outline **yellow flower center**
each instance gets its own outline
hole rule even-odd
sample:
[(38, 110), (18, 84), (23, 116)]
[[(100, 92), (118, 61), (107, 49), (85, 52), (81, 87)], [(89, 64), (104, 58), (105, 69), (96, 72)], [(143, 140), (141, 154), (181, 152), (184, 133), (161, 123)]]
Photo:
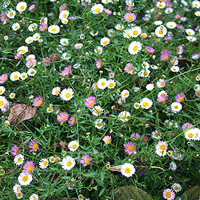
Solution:
[(133, 67), (131, 66), (127, 69), (130, 71), (134, 70), (133, 69)]
[(42, 30), (46, 30), (47, 27), (45, 25), (42, 29)]
[(99, 126), (103, 125), (99, 122), (98, 124), (97, 122), (97, 126), (101, 127)]
[(67, 164), (68, 167), (72, 165), (72, 162), (70, 161), (68, 161)]
[(67, 98), (71, 97), (71, 94), (70, 93), (66, 93), (65, 96)]
[(52, 32), (56, 32), (57, 29), (56, 28), (52, 28)]
[(138, 31), (136, 29), (134, 32), (133, 30), (133, 35), (137, 35), (138, 33)]
[(61, 91), (57, 90), (56, 89), (55, 94), (57, 94)]
[(23, 10), (25, 9), (25, 6), (21, 6), (20, 9)]
[(144, 34), (143, 32), (141, 35), (142, 38), (145, 38), (146, 36), (145, 32)]
[(114, 83), (110, 82), (112, 83), (109, 83), (109, 87), (112, 87), (110, 88), (114, 87)]
[(130, 145), (128, 148), (128, 150), (131, 152), (135, 150), (133, 149), (135, 149), (133, 145)]
[(164, 97), (162, 100), (161, 98), (161, 102), (164, 102), (165, 101)]
[(102, 111), (100, 109), (96, 109), (95, 112), (97, 114), (98, 114)]
[(144, 102), (143, 105), (144, 107), (148, 107), (149, 105), (149, 103), (148, 102)]
[(146, 76), (148, 75), (148, 72), (145, 72), (143, 73), (145, 77)]
[(43, 165), (46, 166), (47, 166), (48, 162), (46, 161), (44, 161)]
[(21, 187), (17, 187), (17, 192), (19, 192), (20, 188)]
[(134, 19), (132, 18), (134, 17), (131, 16), (127, 17), (128, 22), (129, 21), (132, 21)]
[(42, 100), (39, 100), (38, 102), (38, 106), (40, 106), (42, 104)]
[(73, 149), (76, 149), (77, 147), (76, 143), (75, 145), (74, 143), (72, 146)]
[(124, 96), (125, 97), (129, 94), (127, 93), (125, 93)]
[(101, 52), (100, 48), (99, 50), (98, 48), (98, 54), (102, 53)]
[(86, 158), (84, 162), (86, 163), (84, 164), (89, 164), (90, 163), (90, 159), (88, 158)]
[(0, 95), (3, 91), (2, 88), (1, 90), (0, 88)]
[(175, 185), (174, 190), (178, 190), (180, 189), (176, 186)]
[(181, 96), (179, 99), (180, 102), (184, 100), (183, 96), (182, 98)]
[(13, 16), (15, 14), (11, 13), (10, 12), (10, 16)]
[(4, 105), (4, 101), (0, 101), (0, 106), (3, 106)]
[(89, 104), (89, 106), (93, 106), (95, 102), (94, 101), (90, 101)]
[(22, 50), (21, 52), (22, 54), (25, 53), (25, 50)]
[(177, 104), (176, 106), (173, 107), (176, 109), (178, 109), (179, 108)]
[(160, 85), (163, 86), (164, 86), (164, 82), (161, 82)]
[(32, 147), (34, 151), (35, 150), (38, 148), (38, 144), (34, 144)]
[(25, 79), (26, 77), (26, 75), (22, 75), (22, 79)]
[(128, 173), (132, 172), (131, 171), (131, 170), (128, 166), (126, 169), (125, 167), (125, 172)]
[(163, 34), (163, 30), (159, 30), (159, 34)]
[(157, 131), (155, 134), (155, 137), (158, 137), (159, 135)]
[(62, 116), (61, 119), (61, 121), (65, 121), (67, 119), (66, 116)]
[(22, 160), (22, 158), (18, 158), (18, 160), (16, 161), (21, 162)]
[(123, 114), (122, 119), (127, 119), (127, 117), (128, 116), (124, 115)]
[(106, 140), (106, 144), (108, 144), (112, 141), (109, 139), (108, 139)]
[(5, 76), (3, 79), (3, 81), (4, 83), (7, 79)]
[(138, 46), (134, 46), (133, 49), (133, 51), (137, 51), (138, 50)]
[(169, 192), (167, 192), (166, 195), (167, 198), (170, 198), (171, 197), (171, 193)]
[(28, 166), (27, 170), (29, 173), (32, 172), (33, 168), (33, 166), (31, 165), (29, 166)]
[(67, 16), (66, 12), (64, 15), (63, 13), (63, 18), (66, 18)]
[(99, 8), (98, 8), (94, 10), (96, 11), (94, 12), (98, 13), (102, 10)]
[(14, 75), (14, 77), (12, 78), (17, 79), (18, 77), (18, 75)]
[(164, 61), (169, 59), (168, 55), (167, 57), (166, 55), (164, 58)]
[(108, 41), (104, 41), (103, 44), (104, 45), (108, 44)]
[(105, 86), (105, 82), (102, 82), (101, 85), (104, 86)]
[(166, 145), (161, 145), (160, 148), (161, 150), (165, 150), (166, 149)]
[(188, 136), (190, 138), (192, 138), (194, 136), (193, 133), (189, 133)]

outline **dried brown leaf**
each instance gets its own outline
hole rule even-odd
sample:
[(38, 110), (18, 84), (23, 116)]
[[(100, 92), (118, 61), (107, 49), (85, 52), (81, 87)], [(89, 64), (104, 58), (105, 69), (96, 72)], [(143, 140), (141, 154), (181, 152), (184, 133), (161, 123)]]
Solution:
[(67, 145), (65, 142), (62, 141), (58, 144), (61, 146), (66, 150), (68, 150)]
[(30, 106), (22, 102), (18, 101), (14, 103), (13, 103), (11, 108), (10, 109), (10, 113), (8, 117), (8, 121), (9, 121), (11, 125), (16, 125), (16, 126), (22, 121), (24, 121), (30, 119), (35, 116), (37, 108), (33, 108)]

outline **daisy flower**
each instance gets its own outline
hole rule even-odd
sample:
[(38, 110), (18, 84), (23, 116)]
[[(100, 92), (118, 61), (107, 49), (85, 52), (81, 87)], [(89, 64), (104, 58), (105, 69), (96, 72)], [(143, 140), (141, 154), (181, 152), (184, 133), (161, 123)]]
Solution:
[(64, 46), (68, 45), (69, 44), (69, 40), (67, 38), (64, 38), (60, 39), (60, 44)]
[(43, 105), (43, 97), (39, 97), (41, 96), (34, 98), (32, 106), (33, 105), (35, 107), (39, 107)]
[(100, 59), (97, 59), (96, 64), (96, 66), (98, 69), (102, 67), (103, 63), (104, 62)]
[(27, 7), (27, 3), (25, 2), (19, 2), (16, 7), (16, 10), (19, 12), (23, 12)]
[(43, 23), (39, 28), (40, 31), (42, 32), (46, 30), (47, 30), (48, 26), (46, 23)]
[(134, 107), (135, 109), (139, 109), (140, 107), (140, 103), (136, 102), (135, 104), (134, 102)]
[(142, 108), (149, 109), (153, 104), (152, 100), (151, 100), (147, 98), (143, 98), (140, 102), (141, 109)]
[(166, 154), (167, 149), (168, 145), (166, 141), (159, 141), (157, 145), (156, 146), (156, 154), (160, 156), (165, 156)]
[(134, 154), (136, 151), (136, 146), (133, 142), (129, 142), (124, 146), (125, 148), (125, 152), (129, 154), (130, 155)]
[(163, 198), (168, 200), (172, 200), (175, 199), (175, 193), (170, 189), (165, 189), (163, 192)]
[(60, 95), (61, 99), (67, 101), (68, 101), (74, 97), (74, 91), (70, 88), (62, 90), (62, 91)]
[(100, 46), (96, 46), (98, 47), (94, 49), (94, 52), (98, 54), (102, 54), (103, 50), (104, 49)]
[(139, 36), (142, 32), (141, 28), (138, 26), (133, 27), (130, 31), (130, 35), (131, 37), (135, 37)]
[(152, 53), (156, 52), (155, 51), (153, 47), (147, 46), (145, 48), (145, 52)]
[(158, 1), (156, 5), (158, 8), (163, 8), (167, 5), (165, 4), (167, 3)]
[(91, 30), (90, 35), (95, 36), (97, 36), (99, 32), (97, 30), (96, 34), (93, 30), (92, 32)]
[(193, 127), (193, 125), (187, 122), (188, 123), (183, 124), (182, 129), (183, 130), (187, 130), (192, 127)]
[(92, 113), (94, 116), (98, 116), (102, 114), (103, 110), (101, 106), (97, 105), (99, 106), (94, 106), (93, 110), (92, 108)]
[(148, 35), (145, 33), (141, 33), (140, 37), (143, 38), (147, 38)]
[(16, 13), (15, 10), (11, 9), (10, 8), (7, 12), (7, 17), (11, 19), (13, 19), (14, 18)]
[(75, 116), (74, 118), (73, 116), (69, 118), (68, 123), (70, 126), (74, 125), (76, 122)]
[(168, 96), (164, 95), (160, 95), (157, 99), (157, 100), (159, 103), (163, 103), (167, 100)]
[(62, 4), (59, 8), (59, 10), (60, 12), (67, 9), (67, 6), (65, 2), (64, 4)]
[(168, 28), (173, 29), (176, 27), (176, 23), (174, 22), (168, 22), (166, 25)]
[(127, 98), (129, 95), (129, 91), (127, 90), (123, 90), (121, 93), (121, 97), (123, 98)]
[(69, 15), (69, 11), (67, 10), (62, 10), (59, 15), (59, 19), (61, 20), (65, 20)]
[(76, 163), (74, 159), (75, 158), (70, 157), (72, 156), (68, 156), (64, 158), (63, 157), (62, 163), (63, 164), (61, 164), (63, 169), (65, 170), (69, 170), (73, 168), (74, 167)]
[(128, 50), (131, 55), (135, 55), (136, 54), (140, 51), (141, 51), (142, 47), (141, 43), (139, 41), (136, 41), (132, 42), (129, 46)]
[(134, 67), (132, 63), (128, 63), (125, 67), (124, 70), (127, 72), (125, 73), (132, 74), (134, 73)]
[(186, 131), (185, 132), (185, 138), (188, 140), (194, 140), (196, 135), (196, 129), (192, 128)]
[(0, 84), (2, 84), (8, 80), (8, 75), (6, 74), (2, 74), (0, 77)]
[(31, 141), (28, 146), (29, 146), (30, 150), (31, 148), (30, 152), (32, 153), (33, 152), (37, 152), (38, 149), (39, 151), (39, 146), (37, 142), (38, 141)]
[[(9, 152), (13, 155), (11, 156), (15, 156), (19, 154), (19, 146), (18, 148), (15, 144), (11, 149), (11, 152)], [(1, 101), (0, 100), (0, 102), (1, 102)]]
[(32, 194), (29, 198), (29, 200), (39, 200), (39, 198), (37, 194)]
[(52, 25), (48, 27), (48, 32), (53, 33), (51, 34), (56, 34), (60, 32), (60, 27), (57, 25)]
[(13, 187), (13, 192), (16, 193), (21, 192), (21, 186), (19, 184), (15, 184)]
[(20, 192), (16, 193), (16, 195), (17, 199), (21, 199), (23, 197), (23, 193), (21, 192)]
[(52, 156), (49, 158), (49, 162), (54, 163), (55, 163), (55, 158), (56, 157)]
[(192, 1), (192, 7), (195, 8), (200, 8), (200, 1), (194, 0), (196, 1)]
[(32, 180), (32, 175), (30, 174), (26, 174), (23, 172), (19, 175), (18, 180), (20, 184), (20, 185), (25, 186), (30, 184)]
[(159, 131), (156, 130), (152, 132), (152, 137), (156, 139), (160, 139), (162, 135)]
[(69, 67), (65, 67), (65, 68), (60, 75), (65, 76), (63, 77), (67, 77), (69, 74), (71, 70), (71, 65), (67, 66)]
[(14, 162), (17, 166), (22, 164), (24, 160), (24, 156), (21, 154), (19, 154), (15, 156), (14, 161)]
[(37, 60), (33, 58), (32, 59), (28, 59), (26, 63), (26, 66), (29, 68), (35, 67), (37, 63)]
[(86, 98), (84, 103), (86, 107), (88, 107), (93, 108), (93, 107), (96, 103), (96, 98), (92, 96), (88, 97), (87, 100)]
[(39, 167), (42, 169), (46, 169), (47, 168), (49, 163), (48, 159), (41, 159), (39, 163)]
[(57, 121), (65, 123), (63, 122), (66, 122), (68, 120), (69, 116), (67, 113), (66, 113), (63, 112), (59, 113), (57, 117)]
[(187, 36), (186, 39), (192, 42), (196, 41), (197, 40), (196, 37), (191, 36)]
[(99, 79), (99, 81), (97, 83), (98, 88), (101, 89), (105, 89), (107, 86), (107, 80), (104, 78), (103, 78)]
[(136, 15), (133, 13), (126, 13), (124, 17), (124, 19), (128, 22), (132, 22), (136, 20)]
[(10, 79), (11, 81), (15, 81), (19, 80), (20, 74), (20, 72), (16, 71), (17, 72), (12, 72), (10, 75)]
[(146, 87), (146, 89), (151, 91), (152, 90), (154, 89), (154, 84), (147, 84)]
[(17, 49), (17, 53), (24, 54), (27, 52), (28, 52), (28, 47), (26, 46), (22, 46)]
[(23, 167), (23, 173), (28, 174), (26, 175), (33, 173), (33, 172), (35, 169), (35, 167), (33, 161), (27, 161)]
[(182, 105), (178, 102), (175, 102), (171, 104), (171, 109), (176, 112), (178, 112), (182, 109)]
[(101, 129), (105, 124), (103, 121), (103, 119), (96, 119), (98, 120), (94, 121), (94, 124), (96, 128)]
[(57, 96), (58, 96), (61, 90), (61, 88), (59, 87), (54, 87), (52, 90), (52, 95)]
[(155, 30), (155, 35), (158, 37), (164, 37), (167, 33), (167, 29), (162, 25), (160, 26), (158, 26)]
[(108, 9), (104, 8), (103, 10), (106, 14), (111, 15), (112, 13), (112, 11)]
[(133, 133), (129, 136), (135, 141), (137, 141), (140, 137), (141, 136), (137, 133)]
[(5, 91), (5, 87), (4, 86), (0, 86), (0, 95), (2, 95)]
[(113, 80), (111, 79), (107, 81), (107, 86), (109, 89), (113, 89), (116, 85), (116, 82)]
[(73, 46), (77, 49), (81, 49), (83, 47), (83, 43), (78, 43)]
[(93, 7), (92, 5), (91, 12), (96, 15), (97, 14), (102, 13), (104, 8), (102, 4), (95, 4)]
[(119, 113), (118, 117), (120, 121), (124, 122), (128, 121), (131, 116), (129, 112), (125, 111), (123, 111)]
[(77, 141), (72, 141), (70, 142), (69, 142), (68, 146), (69, 150), (73, 152), (77, 150), (79, 146), (79, 142)]
[(123, 176), (130, 177), (134, 174), (135, 174), (136, 170), (134, 166), (133, 165), (129, 163), (124, 163), (126, 164), (122, 165), (120, 170)]
[(104, 46), (108, 45), (110, 43), (110, 39), (106, 37), (105, 37), (101, 39), (100, 42), (101, 45)]
[(175, 98), (176, 102), (180, 102), (184, 101), (185, 95), (184, 93), (181, 93), (177, 94)]
[(165, 80), (163, 79), (159, 79), (156, 84), (158, 84), (156, 85), (160, 88), (163, 88), (165, 85)]
[(131, 30), (129, 29), (125, 30), (124, 29), (123, 36), (125, 38), (130, 38), (131, 36), (130, 37), (131, 33)]
[(28, 30), (32, 32), (36, 30), (38, 26), (36, 23), (32, 23), (34, 24), (30, 24), (28, 27)]
[(37, 72), (35, 69), (31, 68), (27, 71), (28, 76), (35, 76), (35, 75)]
[(104, 136), (104, 138), (102, 139), (105, 143), (106, 144), (110, 144), (111, 142), (111, 136)]
[(123, 30), (124, 28), (124, 26), (122, 25), (119, 24), (115, 25), (115, 28), (118, 30)]
[(90, 163), (92, 159), (93, 158), (89, 158), (91, 157), (87, 154), (83, 156), (82, 157), (80, 161), (81, 164), (85, 167), (88, 165), (90, 165)]
[(114, 32), (115, 32), (114, 29), (109, 29), (108, 32), (108, 36), (113, 36)]
[(181, 191), (182, 188), (180, 184), (178, 183), (174, 183), (171, 187), (176, 193)]

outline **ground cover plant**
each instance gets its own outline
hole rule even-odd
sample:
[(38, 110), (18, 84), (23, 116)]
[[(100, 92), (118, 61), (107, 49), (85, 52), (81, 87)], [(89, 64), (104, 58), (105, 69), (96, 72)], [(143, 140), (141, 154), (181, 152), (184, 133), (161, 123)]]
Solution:
[(0, 12), (1, 25), (0, 30), (1, 41), (0, 48), (0, 109), (1, 116), (0, 141), (0, 195), (1, 199), (93, 199), (198, 199), (200, 194), (199, 184), (200, 174), (199, 146), (200, 134), (200, 83), (199, 65), (200, 51), (199, 39), (200, 31), (200, 1), (187, 0), (174, 1), (126, 0), (74, 0), (10, 1), (1, 1)]

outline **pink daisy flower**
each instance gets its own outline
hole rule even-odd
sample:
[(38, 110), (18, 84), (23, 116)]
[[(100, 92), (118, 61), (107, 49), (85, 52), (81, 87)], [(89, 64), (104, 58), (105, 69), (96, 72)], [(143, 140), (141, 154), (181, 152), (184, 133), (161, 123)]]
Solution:
[(67, 9), (67, 7), (66, 3), (65, 3), (61, 5), (59, 9), (60, 12)]
[(88, 164), (89, 166), (91, 161), (92, 160), (89, 155), (85, 154), (87, 155), (82, 156), (81, 160), (80, 161), (80, 162), (85, 168)]
[(170, 57), (170, 52), (166, 49), (162, 51), (161, 52), (161, 61), (167, 61)]
[(29, 59), (31, 60), (27, 60), (26, 65), (28, 68), (31, 68), (36, 66), (37, 62), (37, 60), (35, 59)]
[(183, 124), (182, 129), (183, 130), (187, 129), (185, 130), (187, 130), (192, 127), (193, 127), (193, 125), (187, 122), (188, 123)]
[(172, 190), (168, 188), (169, 189), (165, 189), (163, 192), (163, 198), (169, 200), (173, 200), (175, 198), (175, 194)]
[(33, 4), (29, 7), (29, 11), (33, 11), (35, 9), (36, 5), (34, 4)]
[(180, 30), (183, 30), (184, 29), (183, 25), (177, 25), (176, 28)]
[(104, 144), (109, 144), (111, 141), (111, 136), (105, 136), (102, 140), (106, 143)]
[(5, 106), (1, 108), (1, 111), (4, 113), (8, 111), (9, 106), (9, 102), (8, 101), (3, 105)]
[(44, 65), (47, 66), (50, 64), (50, 57), (45, 57), (43, 60)]
[(62, 122), (66, 122), (68, 120), (69, 116), (67, 113), (63, 112), (59, 113), (57, 117), (57, 121)]
[(165, 80), (164, 79), (160, 79), (157, 81), (157, 85), (159, 88), (163, 88), (165, 85)]
[(185, 95), (184, 93), (181, 93), (177, 94), (175, 98), (176, 102), (180, 102), (184, 101)]
[(23, 173), (24, 173), (28, 175), (32, 173), (34, 173), (32, 172), (36, 169), (35, 168), (33, 161), (27, 161), (23, 167)]
[(76, 122), (76, 121), (75, 117), (72, 116), (68, 121), (69, 125), (71, 126), (75, 124)]
[(156, 50), (152, 47), (148, 46), (145, 47), (145, 52), (152, 53), (156, 52), (154, 51)]
[(93, 107), (96, 103), (96, 98), (92, 96), (91, 96), (87, 98), (84, 103), (86, 106), (87, 107), (93, 108)]
[(77, 49), (81, 49), (83, 47), (83, 43), (78, 43), (73, 46)]
[(71, 65), (67, 66), (69, 67), (65, 67), (65, 68), (61, 74), (59, 74), (65, 77), (68, 76), (71, 70)]
[(172, 7), (172, 3), (169, 1), (166, 2), (166, 7), (171, 8)]
[(126, 11), (130, 11), (134, 9), (134, 7), (132, 6), (126, 6), (125, 9)]
[(195, 92), (195, 95), (198, 97), (200, 97), (200, 90), (199, 90)]
[(33, 152), (37, 152), (38, 149), (39, 151), (39, 146), (37, 142), (38, 141), (31, 141), (28, 146), (29, 146), (30, 150), (31, 148), (30, 152), (32, 153)]
[(4, 23), (2, 24), (6, 24), (7, 23), (9, 19), (7, 17), (7, 13), (5, 12), (2, 14), (0, 14), (0, 20)]
[(12, 156), (15, 156), (19, 154), (19, 146), (18, 148), (15, 144), (11, 149), (12, 153), (11, 151)]
[(183, 52), (183, 47), (181, 45), (177, 47), (177, 54), (181, 55)]
[(38, 107), (42, 106), (43, 102), (43, 97), (39, 97), (41, 96), (37, 97), (34, 99), (32, 106), (33, 105), (34, 107)]
[(98, 69), (102, 67), (103, 63), (101, 59), (97, 59), (96, 64), (96, 66)]
[(51, 60), (54, 61), (58, 60), (59, 57), (60, 56), (55, 53), (53, 53), (51, 57)]
[(133, 74), (133, 72), (135, 68), (134, 68), (132, 63), (129, 63), (125, 66), (124, 71), (125, 69), (126, 73), (130, 74)]
[(163, 103), (167, 100), (168, 96), (164, 95), (160, 95), (157, 99), (157, 100), (159, 103)]
[(43, 24), (39, 27), (39, 30), (42, 32), (48, 29), (48, 25), (45, 23)]
[(136, 145), (132, 142), (128, 142), (125, 146), (125, 152), (129, 154), (130, 155), (131, 155), (136, 152)]
[(106, 14), (111, 15), (112, 13), (112, 11), (108, 9), (105, 8), (103, 9)]
[(22, 57), (23, 55), (24, 54), (17, 53), (15, 57), (14, 58), (14, 59), (18, 59)]
[(181, 158), (182, 154), (181, 156), (181, 153), (178, 153), (174, 150), (172, 153), (171, 157), (175, 160), (179, 160), (177, 159)]
[(125, 20), (129, 22), (132, 22), (136, 20), (136, 15), (133, 13), (126, 13), (124, 17)]
[(146, 136), (144, 136), (142, 140), (142, 142), (147, 142), (148, 141), (148, 137)]
[(176, 14), (175, 17), (175, 19), (179, 19), (183, 16), (180, 14)]
[(137, 133), (132, 133), (130, 137), (135, 141), (137, 141), (140, 137), (141, 136)]
[(0, 84), (2, 84), (7, 81), (8, 77), (8, 75), (6, 74), (2, 74), (0, 77)]

